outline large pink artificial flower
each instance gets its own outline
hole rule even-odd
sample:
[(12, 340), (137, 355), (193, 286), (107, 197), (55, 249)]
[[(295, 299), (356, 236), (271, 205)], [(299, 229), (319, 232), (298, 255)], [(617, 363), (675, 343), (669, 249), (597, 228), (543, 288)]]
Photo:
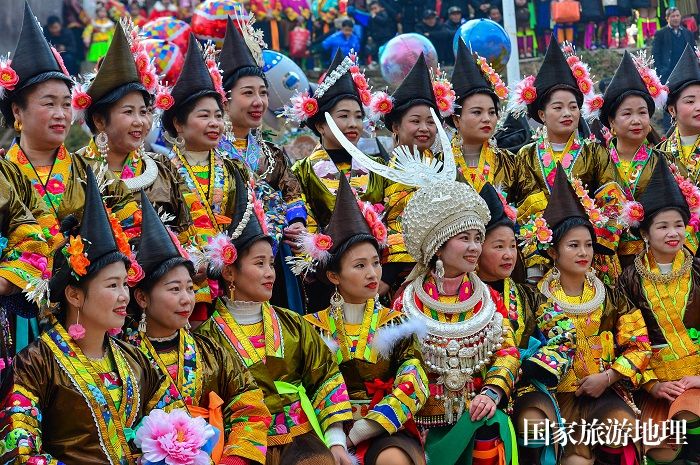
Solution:
[(167, 413), (159, 409), (154, 409), (143, 421), (135, 436), (134, 442), (143, 452), (142, 463), (147, 464), (163, 463), (167, 465), (210, 465), (210, 456), (202, 449), (208, 441), (217, 432), (202, 418), (192, 418), (183, 409), (177, 409)]

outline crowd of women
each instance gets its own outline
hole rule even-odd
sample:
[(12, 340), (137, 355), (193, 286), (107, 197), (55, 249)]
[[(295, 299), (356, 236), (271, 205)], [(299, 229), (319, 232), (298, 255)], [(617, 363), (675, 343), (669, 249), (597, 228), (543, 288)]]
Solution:
[[(422, 55), (393, 95), (373, 91), (353, 56), (336, 56), (316, 91), (294, 97), (283, 115), (314, 132), (321, 142), (311, 155), (290, 167), (282, 150), (262, 138), (260, 128), (267, 105), (267, 81), (261, 65), (261, 44), (248, 22), (230, 23), (220, 51), (191, 40), (182, 74), (171, 89), (160, 84), (132, 24), (120, 23), (105, 58), (89, 81), (73, 82), (26, 4), (21, 35), (11, 60), (0, 61), (0, 108), (5, 125), (14, 128), (17, 138), (0, 162), (0, 304), (0, 464), (137, 464), (142, 459), (134, 438), (150, 412), (180, 410), (204, 419), (220, 433), (209, 455), (216, 464), (488, 464), (573, 464), (698, 463), (700, 459), (700, 261), (696, 257), (700, 224), (700, 64), (694, 50), (687, 49), (664, 87), (644, 57), (625, 54), (604, 95), (597, 95), (588, 68), (572, 50), (552, 41), (538, 75), (526, 77), (509, 91), (491, 66), (460, 43), (452, 79), (427, 67)], [(505, 112), (540, 122), (533, 141), (522, 140), (517, 154), (495, 143), (494, 133)], [(642, 422), (660, 426), (670, 420), (684, 422), (685, 441), (628, 441)], [(396, 148), (391, 156), (370, 157), (356, 147), (362, 134), (382, 125), (393, 134)], [(168, 158), (144, 151), (144, 138), (153, 125), (161, 125), (173, 147)], [(72, 121), (84, 123), (94, 136), (88, 146), (73, 154), (63, 145)], [(665, 108), (675, 117), (674, 131), (661, 143), (649, 125), (652, 114)], [(586, 425), (599, 423), (622, 432), (603, 443), (591, 441)], [(303, 312), (291, 312), (291, 289), (301, 283)]]

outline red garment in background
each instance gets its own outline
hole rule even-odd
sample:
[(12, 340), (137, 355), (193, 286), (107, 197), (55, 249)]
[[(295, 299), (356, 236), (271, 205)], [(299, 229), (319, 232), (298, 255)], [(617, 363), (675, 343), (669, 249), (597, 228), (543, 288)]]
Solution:
[(296, 58), (303, 58), (307, 55), (309, 42), (311, 34), (309, 30), (301, 27), (297, 27), (289, 32), (289, 52), (291, 57)]

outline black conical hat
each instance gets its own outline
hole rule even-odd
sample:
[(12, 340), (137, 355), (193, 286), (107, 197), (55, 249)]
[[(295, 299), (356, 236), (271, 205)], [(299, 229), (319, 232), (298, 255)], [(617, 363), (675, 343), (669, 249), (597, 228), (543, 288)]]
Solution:
[(536, 89), (537, 97), (534, 103), (528, 105), (528, 112), (529, 116), (542, 124), (538, 114), (538, 110), (542, 109), (542, 103), (549, 92), (555, 88), (563, 88), (568, 89), (574, 92), (580, 103), (583, 99), (583, 96), (574, 77), (556, 38), (553, 34), (540, 69), (535, 79), (534, 84)]
[(142, 225), (138, 251), (137, 256), (137, 261), (142, 268), (146, 277), (148, 277), (162, 264), (166, 261), (176, 258), (183, 258), (183, 264), (186, 260), (181, 254), (172, 237), (168, 232), (147, 196), (146, 192), (142, 190), (141, 195)]
[[(351, 98), (361, 103), (360, 96), (355, 85), (350, 72), (348, 71), (339, 78), (333, 84), (318, 100), (319, 110), (317, 114), (323, 115), (325, 112), (331, 110), (330, 105), (336, 103), (339, 97)], [(345, 58), (340, 49), (338, 49), (326, 74), (324, 81), (329, 78), (333, 71), (341, 65)]]
[(479, 194), (484, 200), (488, 206), (490, 212), (491, 218), (485, 227), (487, 231), (496, 226), (508, 222), (510, 227), (514, 227), (514, 224), (506, 214), (501, 198), (491, 183), (485, 183), (482, 188)]
[(655, 166), (646, 189), (639, 199), (639, 201), (644, 209), (644, 218), (646, 222), (650, 221), (653, 216), (662, 209), (673, 208), (677, 208), (683, 212), (687, 220), (690, 216), (690, 212), (689, 207), (682, 192), (671, 171), (664, 156), (657, 156), (657, 162)]
[(568, 179), (565, 171), (561, 165), (561, 163), (557, 163), (555, 179), (553, 186), (551, 190), (550, 199), (542, 215), (547, 222), (549, 228), (553, 230), (562, 222), (567, 219), (573, 217), (580, 217), (590, 219), (574, 189)]
[(323, 232), (332, 238), (333, 245), (329, 251), (334, 254), (346, 241), (355, 236), (360, 235), (368, 235), (372, 238), (372, 233), (359, 207), (357, 199), (346, 177), (340, 175), (339, 182), (339, 187), (336, 196), (335, 205), (328, 224)]
[(235, 26), (230, 17), (228, 17), (226, 31), (221, 51), (219, 56), (220, 60), (219, 63), (223, 73), (224, 88), (232, 87), (233, 83), (228, 81), (235, 72), (241, 68), (250, 67), (258, 68), (259, 66), (252, 54), (241, 33)]
[(130, 48), (129, 42), (123, 29), (121, 23), (118, 23), (110, 46), (98, 71), (87, 90), (87, 92), (92, 99), (93, 105), (112, 91), (126, 84), (135, 84), (139, 86), (145, 91), (145, 88), (141, 84), (137, 69)]
[(456, 101), (460, 104), (460, 100), (469, 95), (476, 92), (486, 92), (495, 95), (489, 82), (484, 76), (471, 53), (461, 37), (458, 41), (458, 47), (454, 70), (452, 76), (452, 85), (456, 95)]
[(700, 63), (694, 49), (687, 44), (679, 60), (667, 80), (666, 84), (669, 89), (669, 93), (667, 105), (674, 103), (684, 88), (691, 84), (700, 84)]
[[(87, 275), (98, 272), (101, 268), (96, 268), (96, 261), (108, 255), (119, 251), (109, 219), (92, 168), (87, 165), (86, 172), (85, 202), (79, 229), (79, 235), (84, 245), (84, 252), (90, 263), (87, 269)], [(50, 282), (51, 301), (61, 301), (63, 291), (70, 281), (73, 270), (63, 253), (59, 251), (54, 256), (53, 275)], [(62, 221), (62, 227), (72, 219), (77, 226), (76, 218), (70, 215)], [(64, 233), (67, 237), (75, 233), (71, 231)], [(111, 264), (111, 262), (101, 264), (105, 266)]]
[(85, 190), (86, 193), (85, 202), (80, 229), (80, 235), (86, 244), (85, 248), (88, 258), (91, 262), (107, 254), (118, 250), (111, 224), (92, 168), (87, 165), (86, 170), (87, 184)]
[(171, 94), (175, 101), (173, 108), (180, 107), (190, 101), (197, 98), (209, 95), (216, 97), (220, 99), (220, 95), (217, 92), (208, 69), (205, 62), (198, 42), (195, 36), (191, 33), (188, 47), (181, 73), (175, 85), (172, 89)]
[[(259, 239), (268, 239), (272, 244), (272, 238), (264, 232), (263, 228), (255, 213), (251, 212), (248, 216), (248, 220), (240, 235), (232, 239), (232, 243), (236, 248), (239, 254)], [(244, 219), (249, 201), (249, 189), (241, 174), (238, 169), (233, 169), (236, 191), (235, 212), (227, 231), (229, 235), (233, 235), (234, 232)]]
[(64, 73), (44, 36), (42, 28), (31, 9), (29, 3), (25, 1), (24, 15), (22, 27), (15, 51), (12, 58), (11, 66), (18, 75), (19, 81), (14, 90), (15, 92), (29, 85), (36, 84), (51, 79), (60, 79), (70, 83), (70, 77)]
[(434, 93), (430, 74), (430, 70), (422, 52), (416, 62), (399, 86), (392, 95), (393, 103), (393, 108), (389, 115), (395, 114), (415, 105), (422, 104), (429, 105), (437, 111), (437, 105)]
[(622, 59), (612, 79), (606, 88), (604, 96), (604, 103), (600, 112), (600, 122), (609, 127), (609, 117), (613, 114), (615, 110), (626, 96), (634, 94), (642, 96), (652, 105), (651, 111), (653, 114), (654, 105), (653, 100), (633, 61), (632, 56), (628, 51), (625, 51)]

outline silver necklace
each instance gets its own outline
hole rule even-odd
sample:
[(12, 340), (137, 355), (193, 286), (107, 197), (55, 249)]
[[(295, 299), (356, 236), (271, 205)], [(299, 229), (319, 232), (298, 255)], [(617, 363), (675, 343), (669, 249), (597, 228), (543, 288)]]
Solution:
[[(457, 302), (453, 304), (449, 303), (444, 303), (432, 298), (425, 290), (422, 285), (413, 286), (416, 295), (423, 304), (442, 313), (448, 314), (463, 313), (465, 308), (474, 308), (483, 297), (485, 289), (485, 285), (474, 272), (467, 273), (470, 281), (473, 285), (473, 293), (468, 299), (462, 302)], [(426, 275), (416, 280), (413, 283), (423, 283)]]
[(145, 167), (144, 171), (141, 175), (126, 179), (122, 179), (123, 182), (131, 192), (136, 192), (151, 186), (155, 181), (158, 175), (158, 169), (155, 161), (149, 156), (143, 153), (142, 160), (144, 161)]
[(552, 301), (563, 310), (568, 313), (579, 315), (588, 314), (600, 307), (603, 303), (606, 296), (606, 292), (604, 284), (598, 277), (594, 276), (592, 278), (595, 294), (592, 299), (585, 303), (577, 304), (568, 303), (556, 298), (550, 290), (550, 284), (552, 280), (551, 273), (543, 282), (541, 288), (543, 295)]

